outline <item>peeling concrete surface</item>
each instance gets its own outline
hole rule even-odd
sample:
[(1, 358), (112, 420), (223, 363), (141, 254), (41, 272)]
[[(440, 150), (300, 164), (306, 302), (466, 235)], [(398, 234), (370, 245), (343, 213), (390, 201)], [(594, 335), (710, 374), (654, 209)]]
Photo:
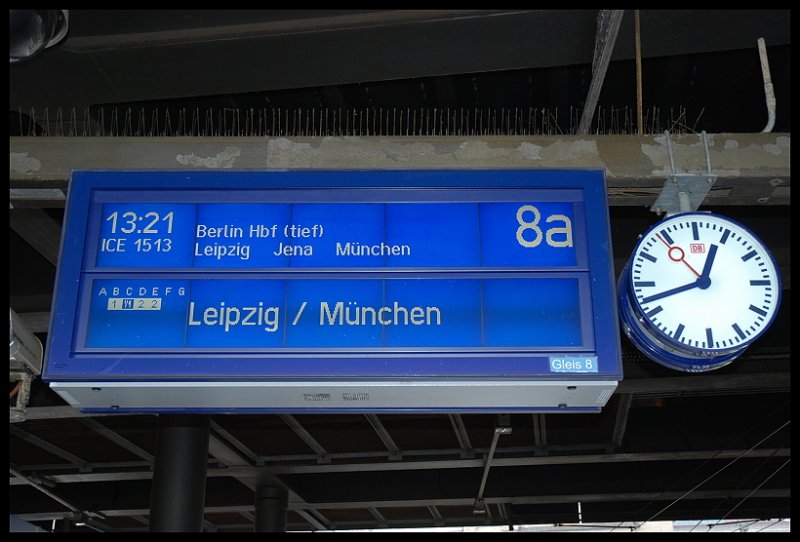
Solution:
[(652, 175), (666, 176), (672, 173), (668, 154), (668, 150), (666, 146), (666, 138), (663, 136), (657, 136), (653, 139), (659, 144), (654, 145), (648, 144), (642, 144), (641, 147), (642, 152), (652, 163), (656, 168), (651, 171)]
[(597, 142), (591, 139), (581, 139), (577, 140), (558, 140), (542, 148), (541, 155), (542, 159), (549, 162), (560, 163), (586, 163), (587, 165), (603, 167), (598, 151)]
[(461, 143), (453, 154), (454, 158), (465, 160), (474, 160), (484, 156), (492, 158), (507, 157), (511, 154), (512, 149), (491, 148), (486, 141), (476, 139), (467, 141)]
[(476, 164), (484, 166), (515, 166), (536, 165), (545, 160), (550, 165), (574, 166), (578, 162), (587, 167), (604, 167), (595, 140), (557, 140), (545, 146), (525, 141), (515, 146), (479, 139), (472, 139), (458, 143), (442, 139), (436, 141), (411, 139), (405, 141), (396, 139), (349, 137), (324, 137), (318, 146), (282, 138), (271, 139), (267, 146), (267, 167), (318, 167), (323, 164), (332, 167), (357, 163), (361, 167), (385, 167), (397, 164), (406, 164), (418, 166), (446, 166)]
[(519, 144), (518, 150), (522, 155), (526, 157), (530, 160), (541, 160), (541, 151), (542, 147), (528, 142), (523, 142)]
[[(668, 149), (666, 135), (653, 136), (653, 140), (658, 144), (641, 144), (642, 153), (649, 158), (656, 169), (652, 170), (651, 175), (670, 175), (674, 173), (681, 174), (706, 174), (708, 169), (704, 142), (700, 135), (692, 136), (671, 137), (670, 144), (672, 151), (672, 159), (675, 164), (676, 171), (673, 172)], [(714, 148), (716, 144), (713, 136), (708, 136), (707, 140), (713, 171), (714, 165)], [(739, 144), (734, 141), (725, 143), (725, 149), (734, 149)]]
[(176, 159), (180, 164), (213, 169), (222, 168), (233, 168), (237, 157), (241, 155), (241, 149), (233, 146), (228, 146), (215, 156), (209, 157), (199, 157), (193, 154), (177, 154)]
[[(769, 161), (767, 155), (779, 157), (790, 149), (790, 138), (782, 136), (776, 138), (775, 143), (755, 144), (744, 144), (748, 138), (722, 134), (707, 136), (712, 173), (724, 177), (738, 177), (755, 168), (764, 168)], [(682, 136), (672, 138), (671, 145), (677, 173), (703, 174), (707, 172), (707, 165), (704, 147), (700, 136)], [(651, 175), (667, 175), (672, 174), (665, 135), (653, 136), (654, 144), (642, 143), (642, 153), (650, 159), (654, 167)], [(773, 165), (779, 168), (783, 163), (782, 158)], [(688, 143), (687, 138), (697, 139)]]
[[(664, 134), (644, 135), (598, 135), (578, 136), (566, 134), (533, 136), (329, 137), (270, 138), (258, 137), (191, 137), (77, 138), (63, 137), (33, 138), (11, 137), (11, 180), (13, 188), (64, 188), (73, 169), (156, 169), (173, 170), (210, 169), (219, 171), (281, 169), (542, 168), (605, 168), (611, 204), (616, 205), (650, 205), (660, 191), (666, 178), (672, 173)], [(771, 205), (789, 205), (787, 189), (774, 193), (776, 178), (787, 188), (791, 182), (790, 159), (790, 133), (720, 134), (707, 135), (712, 172), (717, 177), (714, 203), (736, 205), (763, 203)], [(670, 136), (677, 172), (698, 175), (707, 172), (705, 148), (700, 134)]]
[(267, 150), (269, 154), (281, 152), (306, 152), (314, 149), (310, 143), (295, 142), (287, 138), (277, 138), (273, 139), (270, 139), (267, 146)]
[(38, 159), (28, 156), (29, 153), (25, 152), (22, 153), (10, 152), (10, 172), (25, 175), (29, 175), (40, 170), (42, 164)]
[(266, 167), (286, 168), (291, 167), (354, 167), (354, 163), (361, 167), (385, 167), (398, 164), (408, 163), (413, 164), (421, 160), (435, 162), (443, 159), (435, 146), (429, 143), (414, 141), (406, 143), (393, 140), (364, 139), (359, 137), (324, 137), (316, 148), (309, 143), (296, 141), (285, 138), (276, 138), (268, 141)]

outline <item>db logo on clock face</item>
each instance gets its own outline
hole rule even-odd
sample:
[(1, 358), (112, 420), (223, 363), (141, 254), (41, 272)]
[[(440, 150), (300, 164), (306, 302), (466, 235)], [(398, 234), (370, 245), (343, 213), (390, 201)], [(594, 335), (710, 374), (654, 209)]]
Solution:
[(691, 243), (690, 246), (690, 252), (694, 254), (702, 253), (706, 253), (705, 246), (703, 243)]

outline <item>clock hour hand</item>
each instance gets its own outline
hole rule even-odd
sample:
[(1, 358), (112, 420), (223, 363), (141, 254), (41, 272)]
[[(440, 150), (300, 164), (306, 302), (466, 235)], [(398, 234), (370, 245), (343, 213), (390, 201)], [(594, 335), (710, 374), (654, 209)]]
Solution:
[(699, 286), (699, 279), (691, 283), (658, 293), (642, 299), (640, 303), (644, 304), (660, 299), (679, 293), (690, 290)]

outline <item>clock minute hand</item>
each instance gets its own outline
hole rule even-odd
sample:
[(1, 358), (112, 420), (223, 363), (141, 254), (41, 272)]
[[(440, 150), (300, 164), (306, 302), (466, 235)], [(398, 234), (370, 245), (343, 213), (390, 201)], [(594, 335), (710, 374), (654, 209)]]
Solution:
[(710, 245), (708, 254), (704, 264), (704, 266), (700, 276), (708, 279), (710, 272), (717, 250), (717, 245)]
[(644, 304), (660, 299), (679, 293), (693, 289), (699, 286), (697, 281), (665, 291), (660, 293), (654, 294), (641, 300), (641, 303)]

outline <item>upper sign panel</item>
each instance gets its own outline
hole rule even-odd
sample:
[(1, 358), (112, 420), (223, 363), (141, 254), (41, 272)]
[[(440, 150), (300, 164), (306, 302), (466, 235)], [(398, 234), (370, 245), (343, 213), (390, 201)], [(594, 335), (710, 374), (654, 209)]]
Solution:
[[(145, 203), (153, 195), (144, 191), (97, 191), (93, 196), (92, 229), (100, 233), (88, 247), (87, 268), (108, 269), (135, 268), (225, 269), (380, 268), (387, 269), (577, 267), (579, 260), (585, 266), (585, 243), (575, 244), (575, 228), (585, 228), (580, 190), (540, 191), (521, 190), (514, 193), (514, 201), (507, 201), (509, 193), (498, 190), (467, 191), (382, 193), (382, 197), (414, 198), (418, 201), (390, 203), (365, 202), (379, 195), (367, 190), (338, 191), (334, 196), (347, 198), (349, 202), (271, 203), (283, 199), (311, 199), (312, 194), (260, 191), (241, 192), (233, 203), (216, 203), (220, 195), (204, 192), (192, 194), (193, 203), (180, 203), (188, 194), (168, 190), (160, 194), (161, 202)], [(123, 195), (126, 202), (116, 202)]]

